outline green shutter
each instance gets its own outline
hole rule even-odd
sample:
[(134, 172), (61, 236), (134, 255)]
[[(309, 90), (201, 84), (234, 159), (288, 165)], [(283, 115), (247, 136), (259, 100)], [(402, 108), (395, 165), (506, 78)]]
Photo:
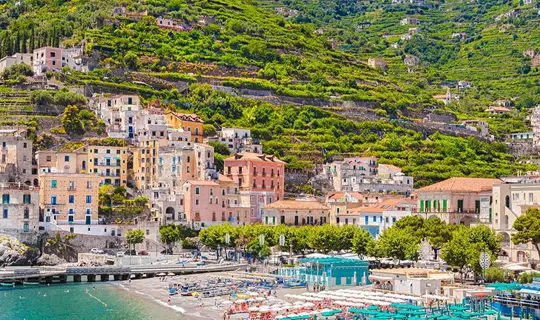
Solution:
[(420, 200), (420, 212), (424, 212), (424, 200)]
[(443, 212), (447, 212), (447, 200), (443, 200)]
[(268, 216), (266, 216), (265, 219), (265, 224), (269, 225), (268, 224)]

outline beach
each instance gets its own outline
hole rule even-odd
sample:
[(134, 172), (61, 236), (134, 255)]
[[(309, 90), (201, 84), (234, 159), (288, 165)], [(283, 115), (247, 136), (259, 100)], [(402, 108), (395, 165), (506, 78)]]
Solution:
[[(184, 315), (186, 319), (223, 319), (224, 313), (229, 306), (221, 303), (230, 299), (229, 295), (219, 297), (205, 298), (199, 298), (191, 296), (182, 296), (178, 294), (170, 297), (170, 302), (168, 292), (169, 284), (191, 282), (203, 283), (207, 282), (211, 279), (224, 278), (232, 278), (236, 277), (239, 279), (244, 275), (241, 273), (234, 274), (228, 273), (213, 273), (209, 274), (197, 274), (186, 276), (165, 277), (165, 281), (162, 281), (160, 277), (135, 280), (128, 282), (124, 281), (117, 284), (119, 288), (127, 291), (131, 294), (142, 296), (149, 300), (171, 309)], [(304, 288), (295, 289), (287, 288), (276, 288), (276, 297), (282, 299), (286, 299), (285, 294), (301, 294), (307, 290)], [(243, 315), (239, 315), (231, 316), (231, 319), (241, 319)], [(248, 316), (244, 312), (243, 317)]]

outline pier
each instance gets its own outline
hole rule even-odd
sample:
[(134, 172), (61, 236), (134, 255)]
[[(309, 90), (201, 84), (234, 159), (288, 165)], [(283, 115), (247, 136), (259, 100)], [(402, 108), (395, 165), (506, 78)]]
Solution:
[(131, 279), (138, 279), (155, 277), (162, 273), (166, 274), (183, 275), (198, 273), (233, 271), (246, 267), (246, 264), (232, 264), (201, 266), (195, 266), (169, 265), (164, 264), (160, 265), (141, 265), (125, 267), (76, 267), (72, 266), (63, 268), (37, 267), (29, 267), (11, 268), (0, 270), (0, 282), (5, 283), (41, 283), (45, 284), (54, 283), (80, 282), (113, 281), (123, 281)]

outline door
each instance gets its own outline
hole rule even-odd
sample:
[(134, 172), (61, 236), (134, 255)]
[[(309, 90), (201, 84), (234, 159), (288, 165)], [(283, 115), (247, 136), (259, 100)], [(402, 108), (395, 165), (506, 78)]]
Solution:
[(91, 216), (86, 216), (86, 225), (90, 225), (91, 223)]

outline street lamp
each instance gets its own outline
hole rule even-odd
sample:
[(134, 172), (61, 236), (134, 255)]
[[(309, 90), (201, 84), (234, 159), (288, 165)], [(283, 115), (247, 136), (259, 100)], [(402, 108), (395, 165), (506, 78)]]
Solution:
[(226, 261), (228, 259), (228, 255), (227, 250), (229, 246), (230, 242), (230, 235), (228, 232), (225, 236), (225, 241), (226, 245), (225, 252), (226, 258), (225, 256)]

